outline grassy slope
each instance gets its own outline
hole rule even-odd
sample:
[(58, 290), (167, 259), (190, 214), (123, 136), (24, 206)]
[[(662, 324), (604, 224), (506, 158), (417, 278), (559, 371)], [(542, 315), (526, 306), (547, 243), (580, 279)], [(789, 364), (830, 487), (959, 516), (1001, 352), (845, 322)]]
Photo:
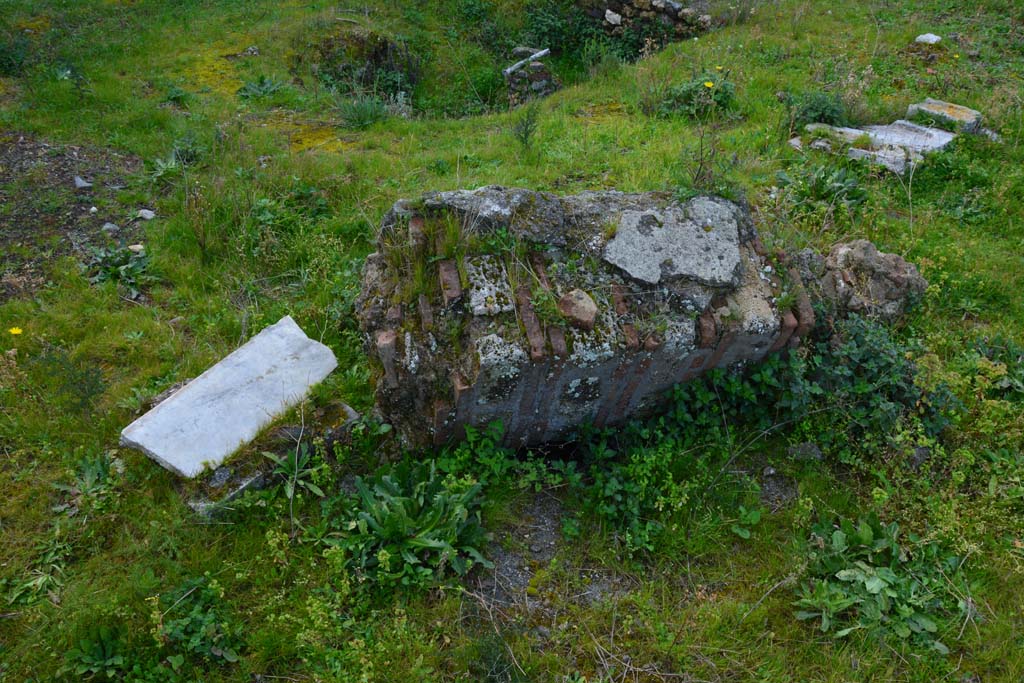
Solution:
[[(174, 140), (191, 133), (208, 149), (204, 165), (184, 180), (200, 186), (206, 210), (189, 210), (182, 188), (142, 184), (127, 194), (128, 205), (151, 197), (161, 213), (148, 238), (161, 280), (146, 307), (125, 304), (111, 287), (90, 288), (72, 263), (54, 263), (51, 288), (0, 307), (0, 330), (20, 325), (25, 335), (0, 339), (0, 351), (17, 346), (20, 360), (34, 357), (44, 340), (62, 347), (78, 362), (101, 366), (107, 386), (91, 415), (66, 410), (27, 361), (24, 376), (1, 391), (3, 577), (20, 578), (52, 534), (51, 484), (64, 481), (77, 458), (114, 447), (119, 429), (134, 416), (127, 403), (134, 388), (150, 394), (200, 371), (252, 331), (288, 312), (332, 345), (344, 368), (319, 393), (365, 408), (370, 401), (365, 364), (343, 302), (357, 286), (359, 260), (369, 251), (373, 225), (394, 200), (427, 191), (496, 183), (570, 192), (585, 189), (651, 190), (676, 187), (688, 171), (680, 153), (692, 147), (696, 128), (683, 120), (654, 120), (638, 112), (650, 85), (687, 78), (693, 70), (723, 66), (737, 83), (740, 118), (719, 133), (725, 156), (737, 159), (730, 175), (760, 208), (767, 238), (781, 244), (823, 246), (848, 235), (866, 236), (921, 263), (941, 288), (913, 329), (949, 365), (979, 330), (1016, 331), (1024, 319), (1024, 231), (1020, 29), (997, 3), (965, 3), (952, 13), (940, 2), (863, 3), (783, 2), (761, 6), (752, 20), (669, 49), (634, 66), (614, 70), (544, 101), (535, 150), (522, 152), (507, 131), (511, 116), (501, 113), (459, 120), (393, 120), (356, 134), (332, 128), (330, 103), (316, 90), (293, 88), (273, 98), (286, 110), (273, 112), (269, 102), (242, 102), (233, 91), (260, 73), (289, 81), (288, 64), (298, 36), (334, 21), (333, 2), (95, 2), (8, 2), (4, 22), (48, 21), (50, 62), (73, 64), (90, 82), (84, 97), (44, 68), (21, 80), (3, 79), (0, 125), (57, 140), (114, 146), (150, 160), (168, 154)], [(992, 610), (978, 630), (969, 626), (946, 659), (893, 653), (868, 640), (832, 641), (793, 621), (787, 590), (776, 590), (748, 615), (752, 605), (793, 569), (791, 511), (772, 515), (747, 543), (714, 536), (696, 555), (659, 557), (637, 575), (644, 582), (618, 609), (564, 605), (551, 640), (543, 645), (525, 628), (506, 634), (519, 662), (541, 679), (599, 669), (598, 645), (709, 680), (921, 680), (977, 671), (986, 682), (1024, 678), (1024, 587), (1017, 562), (967, 506), (954, 528), (978, 550), (978, 598)], [(296, 639), (317, 628), (308, 603), (310, 588), (328, 583), (328, 568), (308, 547), (296, 544), (275, 559), (266, 533), (288, 529), (282, 505), (231, 525), (201, 525), (183, 508), (172, 477), (136, 454), (124, 453), (128, 474), (109, 509), (78, 530), (65, 567), (59, 605), (44, 601), (0, 621), (0, 678), (50, 680), (71, 640), (91, 623), (119, 621), (144, 640), (150, 612), (145, 598), (209, 571), (226, 586), (229, 614), (245, 624), (249, 648), (236, 668), (213, 669), (205, 680), (243, 680), (247, 673), (302, 674)], [(884, 122), (901, 115), (907, 103), (928, 95), (979, 107), (1005, 136), (1004, 145), (970, 140), (951, 156), (951, 172), (923, 171), (910, 189), (885, 176), (864, 178), (871, 197), (862, 217), (839, 232), (810, 230), (770, 211), (765, 192), (779, 169), (804, 162), (784, 144), (777, 90), (808, 90), (849, 76), (864, 80), (866, 117)], [(421, 679), (456, 678), (469, 661), (485, 655), (488, 627), (454, 595), (404, 598), (361, 634), (381, 681), (391, 672), (422, 670)], [(253, 220), (259, 198), (280, 199), (294, 187), (294, 177), (319, 190), (331, 208), (328, 217), (298, 221), (289, 237), (256, 257), (239, 253), (239, 231)], [(838, 484), (826, 468), (787, 466), (819, 508), (855, 513), (861, 506), (857, 483)], [(976, 42), (981, 56), (972, 60), (952, 47), (933, 65), (902, 52), (914, 34), (960, 32)], [(446, 13), (381, 10), (365, 20), (441, 44)], [(596, 529), (566, 553), (599, 567), (619, 567)], [(974, 224), (957, 219), (954, 210), (976, 185), (985, 211)], [(540, 589), (567, 596), (579, 579), (553, 569)], [(187, 113), (160, 103), (172, 84), (193, 94)], [(228, 61), (221, 58), (255, 43), (259, 59)], [(187, 320), (181, 329), (167, 326), (178, 315)]]

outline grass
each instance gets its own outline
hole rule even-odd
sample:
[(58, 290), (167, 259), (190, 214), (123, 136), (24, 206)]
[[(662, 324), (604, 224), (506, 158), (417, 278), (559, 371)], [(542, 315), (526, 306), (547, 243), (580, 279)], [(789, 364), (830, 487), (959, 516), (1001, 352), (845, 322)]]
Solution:
[[(3, 588), (45, 574), (56, 588), (32, 603), (0, 604), (0, 681), (58, 680), (68, 652), (98, 624), (121, 624), (129, 646), (171, 667), (152, 639), (152, 599), (208, 573), (225, 589), (216, 613), (242, 628), (238, 664), (198, 663), (204, 681), (246, 680), (255, 674), (315, 680), (465, 680), (467, 670), (486, 680), (662, 680), (670, 672), (715, 681), (1020, 680), (1024, 677), (1024, 520), (1016, 503), (946, 485), (923, 491), (909, 475), (887, 479), (831, 464), (788, 461), (781, 438), (743, 455), (735, 466), (752, 471), (770, 464), (797, 482), (799, 498), (821, 513), (858, 517), (867, 509), (937, 534), (970, 556), (978, 617), (945, 636), (949, 657), (894, 646), (857, 633), (838, 641), (794, 619), (789, 580), (801, 561), (802, 507), (794, 504), (766, 514), (746, 541), (729, 532), (731, 511), (692, 510), (689, 535), (641, 560), (626, 559), (612, 531), (588, 523), (536, 573), (532, 587), (546, 609), (504, 620), (456, 588), (341, 600), (353, 588), (315, 543), (289, 538), (289, 500), (261, 497), (219, 523), (204, 524), (183, 504), (181, 483), (140, 454), (117, 448), (118, 432), (136, 416), (133, 399), (195, 376), (257, 330), (288, 314), (337, 353), (340, 369), (316, 392), (307, 415), (339, 399), (365, 411), (372, 403), (369, 369), (352, 315), (362, 260), (371, 250), (379, 219), (395, 200), (429, 191), (498, 184), (564, 192), (611, 188), (627, 191), (676, 190), (700, 131), (694, 121), (643, 115), (647, 93), (723, 66), (736, 86), (734, 112), (712, 130), (728, 164), (716, 170), (756, 206), (765, 243), (793, 249), (863, 236), (920, 264), (933, 289), (902, 335), (919, 340), (928, 351), (921, 362), (970, 404), (947, 449), (980, 451), (993, 442), (1021, 451), (1022, 403), (989, 398), (971, 345), (977, 337), (1003, 333), (1019, 341), (1024, 315), (1024, 120), (1020, 8), (1000, 0), (957, 5), (931, 0), (853, 3), (789, 0), (759, 4), (753, 15), (631, 65), (604, 67), (591, 78), (572, 65), (562, 74), (570, 86), (540, 103), (529, 155), (520, 153), (510, 130), (523, 114), (496, 107), (475, 64), (503, 64), (477, 43), (460, 40), (459, 25), (470, 2), (338, 4), (321, 0), (273, 2), (10, 0), (0, 20), (0, 33), (28, 36), (31, 57), (16, 75), (0, 75), (0, 128), (35, 133), (54, 143), (101, 145), (154, 162), (172, 156), (176, 140), (194, 140), (202, 155), (165, 182), (142, 172), (120, 196), (122, 216), (152, 205), (161, 218), (145, 225), (148, 262), (144, 306), (124, 300), (115, 282), (91, 284), (72, 257), (55, 260), (38, 292), (0, 304), (0, 479)], [(921, 166), (911, 184), (860, 166), (848, 167), (867, 197), (858, 212), (831, 218), (771, 200), (777, 172), (847, 164), (821, 155), (803, 157), (785, 144), (789, 114), (777, 92), (829, 91), (857, 100), (857, 121), (882, 122), (902, 116), (908, 103), (932, 96), (980, 109), (1004, 142), (967, 137)], [(339, 17), (399, 36), (430, 58), (413, 102), (432, 116), (388, 118), (362, 130), (341, 131), (336, 98), (304, 73), (291, 73), (303, 36), (331, 29)], [(56, 511), (81, 459), (116, 450), (125, 472), (76, 515)], [(502, 530), (530, 497), (511, 489), (485, 507), (484, 526)], [(926, 62), (906, 47), (924, 29), (965, 39)], [(340, 473), (366, 474), (376, 465), (372, 448), (342, 453)], [(616, 576), (618, 589), (595, 601), (575, 599), (599, 576)], [(316, 524), (320, 507), (308, 496), (294, 506), (303, 527)], [(258, 97), (240, 98), (239, 89), (260, 79), (276, 87)], [(31, 198), (46, 213), (59, 211), (61, 196)], [(39, 561), (57, 540), (71, 548), (44, 566)], [(495, 3), (515, 25), (515, 2)], [(84, 379), (82, 368), (97, 370), (102, 388)], [(62, 363), (36, 362), (58, 349)], [(252, 44), (259, 57), (232, 58)], [(259, 442), (239, 457), (259, 457)], [(479, 114), (441, 119), (444, 111)]]

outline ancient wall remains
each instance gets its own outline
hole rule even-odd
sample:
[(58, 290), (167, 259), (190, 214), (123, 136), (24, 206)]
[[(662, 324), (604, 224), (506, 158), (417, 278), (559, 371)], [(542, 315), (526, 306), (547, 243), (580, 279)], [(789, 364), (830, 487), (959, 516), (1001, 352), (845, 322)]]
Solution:
[(765, 254), (747, 209), (725, 199), (703, 196), (681, 203), (666, 194), (605, 191), (568, 196), (490, 186), (476, 190), (428, 194), (419, 201), (399, 201), (383, 219), (376, 252), (365, 261), (363, 293), (357, 304), (368, 352), (379, 370), (376, 398), (379, 410), (409, 445), (439, 444), (462, 435), (465, 427), (503, 421), (508, 445), (523, 446), (565, 439), (585, 420), (604, 428), (656, 410), (666, 389), (713, 369), (757, 361), (796, 345), (816, 325), (812, 296), (833, 296), (845, 310), (898, 316), (909, 294), (920, 294), (926, 285), (914, 269), (897, 256), (880, 254), (867, 241), (843, 245), (826, 258), (807, 253), (784, 264)]

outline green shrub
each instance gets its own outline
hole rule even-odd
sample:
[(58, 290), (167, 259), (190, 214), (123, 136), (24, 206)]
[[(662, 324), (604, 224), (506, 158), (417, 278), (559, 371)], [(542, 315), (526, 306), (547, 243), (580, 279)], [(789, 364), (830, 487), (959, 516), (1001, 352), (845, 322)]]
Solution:
[(848, 124), (848, 118), (845, 104), (840, 96), (834, 93), (814, 91), (802, 95), (796, 98), (787, 95), (785, 102), (789, 110), (791, 125), (791, 130), (803, 128), (806, 124), (821, 123), (837, 126), (844, 126)]
[(525, 107), (522, 111), (514, 120), (511, 127), (511, 131), (513, 136), (517, 141), (524, 152), (529, 152), (532, 148), (534, 136), (539, 126), (539, 106), (535, 103), (531, 103)]
[(819, 165), (809, 168), (799, 168), (794, 172), (788, 173), (779, 171), (775, 180), (782, 191), (782, 199), (790, 216), (813, 220), (824, 230), (837, 225), (846, 225), (855, 217), (868, 197), (867, 191), (861, 186), (857, 174), (845, 168), (836, 168), (826, 165)]
[[(835, 323), (834, 337), (818, 340), (789, 355), (772, 357), (745, 373), (717, 368), (696, 381), (677, 385), (668, 394), (666, 415), (646, 423), (635, 423), (614, 433), (584, 435), (582, 443), (589, 481), (573, 491), (599, 519), (624, 539), (628, 552), (652, 551), (669, 523), (683, 523), (699, 507), (717, 506), (721, 510), (733, 510), (742, 504), (742, 486), (722, 486), (725, 464), (737, 455), (742, 434), (797, 431), (801, 439), (815, 441), (827, 452), (850, 464), (865, 463), (882, 456), (890, 448), (890, 439), (903, 420), (918, 420), (924, 432), (934, 437), (944, 429), (958, 404), (944, 385), (926, 393), (915, 384), (915, 366), (907, 357), (912, 348), (893, 339), (884, 325), (857, 317)], [(749, 522), (754, 517), (741, 507), (738, 515)]]
[(333, 91), (343, 94), (354, 94), (377, 93), (383, 95), (395, 95), (400, 92), (410, 93), (414, 91), (422, 76), (422, 62), (405, 41), (391, 39), (375, 32), (359, 28), (341, 31), (330, 36), (313, 46), (312, 61), (317, 79)]
[(514, 450), (500, 446), (505, 426), (499, 421), (494, 421), (481, 430), (467, 425), (465, 439), (452, 447), (443, 449), (438, 455), (436, 462), (439, 471), (455, 478), (468, 478), (480, 483), (484, 490), (490, 492), (502, 488), (539, 491), (543, 489), (566, 485), (574, 489), (581, 485), (580, 475), (577, 471), (575, 462), (552, 459), (529, 452), (523, 457), (518, 457)]
[(491, 566), (480, 552), (486, 535), (480, 521), (481, 485), (468, 480), (441, 477), (433, 461), (416, 463), (406, 460), (370, 478), (356, 478), (357, 495), (325, 502), (327, 513), (340, 528), (340, 537), (329, 542), (345, 551), (349, 570), (385, 586), (429, 586), (443, 579), (450, 571), (462, 577), (476, 564)]
[(688, 439), (673, 430), (658, 426), (635, 432), (623, 442), (619, 452), (612, 448), (607, 436), (591, 441), (585, 449), (590, 482), (576, 493), (585, 507), (623, 541), (628, 554), (653, 551), (670, 521), (679, 518), (680, 514), (697, 506), (698, 501), (708, 501), (708, 488), (713, 482), (712, 468), (721, 463), (722, 448), (699, 453), (687, 448)]
[(990, 339), (978, 339), (974, 345), (976, 351), (993, 363), (1001, 364), (1005, 370), (993, 383), (989, 390), (989, 395), (995, 398), (1000, 398), (1018, 401), (1024, 399), (1024, 348), (1012, 340), (1000, 335)]
[(62, 409), (80, 413), (90, 413), (101, 395), (105, 392), (107, 387), (102, 370), (97, 364), (86, 358), (73, 357), (66, 349), (48, 344), (41, 353), (29, 362), (36, 388), (50, 392)]
[(163, 101), (182, 108), (188, 108), (193, 96), (187, 91), (176, 85), (172, 85), (166, 89)]
[(643, 107), (648, 114), (666, 118), (681, 115), (691, 118), (705, 118), (723, 113), (732, 108), (735, 100), (735, 86), (728, 78), (728, 73), (715, 75), (704, 74), (681, 84), (653, 92)]
[(338, 105), (338, 113), (345, 128), (361, 130), (365, 129), (380, 121), (385, 120), (388, 116), (387, 104), (378, 97), (370, 95), (362, 95), (341, 100)]
[(939, 631), (947, 619), (967, 607), (957, 596), (964, 595), (961, 558), (944, 552), (937, 543), (923, 540), (912, 534), (903, 541), (897, 524), (884, 525), (872, 514), (855, 524), (849, 519), (821, 521), (813, 527), (805, 548), (808, 565), (795, 602), (797, 619), (818, 621), (820, 630), (840, 639), (859, 629), (872, 634), (891, 636), (945, 653), (949, 650), (939, 639)]
[(526, 9), (523, 30), (523, 41), (539, 49), (544, 48), (550, 49), (554, 55), (572, 57), (580, 55), (586, 42), (605, 38), (599, 23), (594, 21), (579, 7), (575, 3), (562, 0), (547, 0), (528, 4)]

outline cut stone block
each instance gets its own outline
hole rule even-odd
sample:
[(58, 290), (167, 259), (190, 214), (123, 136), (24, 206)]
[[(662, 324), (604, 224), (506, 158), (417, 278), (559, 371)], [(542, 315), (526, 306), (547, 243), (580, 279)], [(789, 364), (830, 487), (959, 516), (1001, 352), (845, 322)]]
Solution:
[(928, 98), (923, 102), (910, 105), (907, 112), (908, 119), (916, 115), (921, 114), (953, 126), (966, 133), (975, 133), (980, 131), (982, 122), (982, 113), (964, 106)]
[(865, 131), (855, 128), (835, 126), (821, 123), (814, 123), (806, 125), (805, 130), (812, 133), (814, 132), (823, 131), (836, 138), (841, 142), (848, 144), (853, 144), (865, 135)]
[(323, 380), (338, 365), (333, 353), (327, 346), (308, 338), (289, 315), (267, 328), (123, 430), (121, 436), (122, 445), (139, 449), (161, 465), (183, 477), (193, 478), (209, 467), (217, 467), (239, 448), (250, 441), (276, 417), (303, 399), (311, 387)]

